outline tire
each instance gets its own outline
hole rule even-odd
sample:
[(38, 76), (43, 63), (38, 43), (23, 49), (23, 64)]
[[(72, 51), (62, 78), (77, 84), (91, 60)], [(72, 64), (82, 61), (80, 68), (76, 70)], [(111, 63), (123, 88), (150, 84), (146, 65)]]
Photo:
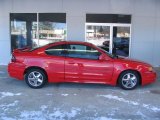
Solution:
[(38, 69), (30, 69), (30, 71), (29, 69), (25, 75), (25, 81), (29, 87), (36, 89), (41, 88), (44, 86), (47, 81), (47, 76), (46, 75), (42, 70)]
[(119, 85), (122, 89), (129, 90), (135, 89), (139, 84), (140, 80), (140, 77), (136, 71), (133, 71), (130, 70), (126, 71), (120, 74), (120, 76), (118, 80)]

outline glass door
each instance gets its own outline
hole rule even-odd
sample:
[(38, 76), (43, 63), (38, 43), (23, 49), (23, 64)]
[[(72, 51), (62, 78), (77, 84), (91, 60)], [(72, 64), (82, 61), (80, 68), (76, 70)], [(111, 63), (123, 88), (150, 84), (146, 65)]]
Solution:
[(86, 41), (91, 43), (104, 49), (109, 52), (111, 52), (110, 46), (111, 42), (110, 43), (111, 38), (110, 29), (111, 27), (105, 24), (101, 24), (95, 23), (91, 24), (93, 23), (89, 24), (87, 22), (86, 27)]
[(130, 35), (130, 26), (125, 26), (121, 25), (123, 26), (113, 26), (113, 47), (112, 51), (113, 49), (112, 53), (117, 55), (120, 56), (128, 57), (129, 55)]
[(120, 56), (129, 57), (130, 41), (131, 26), (130, 24), (126, 24), (110, 23), (86, 23), (86, 41), (91, 43), (97, 46), (98, 46), (112, 54), (114, 54)]

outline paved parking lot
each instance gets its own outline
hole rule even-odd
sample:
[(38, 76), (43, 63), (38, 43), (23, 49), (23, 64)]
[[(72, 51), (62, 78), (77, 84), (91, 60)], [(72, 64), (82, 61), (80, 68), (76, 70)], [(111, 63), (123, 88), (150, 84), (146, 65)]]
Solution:
[(71, 83), (51, 84), (47, 84), (44, 88), (40, 89), (32, 89), (27, 86), (24, 81), (19, 81), (8, 76), (7, 70), (6, 66), (0, 66), (0, 120), (122, 120), (155, 120), (160, 120), (160, 68), (156, 68), (157, 72), (159, 75), (158, 79), (155, 83), (143, 87), (139, 87), (135, 90), (127, 91), (123, 90), (118, 87), (114, 87), (106, 85), (92, 84), (75, 84)]

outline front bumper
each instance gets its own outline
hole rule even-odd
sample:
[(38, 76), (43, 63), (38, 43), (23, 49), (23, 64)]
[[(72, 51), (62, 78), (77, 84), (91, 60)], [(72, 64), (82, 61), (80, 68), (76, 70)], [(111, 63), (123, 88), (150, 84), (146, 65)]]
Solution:
[(152, 83), (156, 81), (157, 77), (157, 75), (155, 71), (151, 71), (153, 72), (147, 72), (143, 73), (142, 77), (143, 75), (142, 80), (142, 85), (144, 85)]

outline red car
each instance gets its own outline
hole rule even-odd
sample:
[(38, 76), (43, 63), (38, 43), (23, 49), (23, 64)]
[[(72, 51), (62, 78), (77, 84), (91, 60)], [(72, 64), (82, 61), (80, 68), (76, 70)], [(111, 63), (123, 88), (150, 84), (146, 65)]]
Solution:
[(121, 87), (128, 90), (136, 88), (139, 85), (143, 85), (151, 83), (156, 80), (156, 73), (153, 69), (152, 66), (146, 63), (134, 60), (122, 58), (115, 57), (109, 54), (109, 53), (94, 45), (86, 42), (70, 41), (62, 41), (46, 45), (45, 46), (33, 49), (18, 49), (13, 51), (12, 57), (11, 61), (8, 66), (8, 71), (10, 76), (21, 80), (25, 79), (26, 83), (32, 88), (40, 88), (44, 86), (46, 82), (51, 82), (55, 83), (64, 82), (89, 83), (109, 84), (114, 86), (118, 84)]

